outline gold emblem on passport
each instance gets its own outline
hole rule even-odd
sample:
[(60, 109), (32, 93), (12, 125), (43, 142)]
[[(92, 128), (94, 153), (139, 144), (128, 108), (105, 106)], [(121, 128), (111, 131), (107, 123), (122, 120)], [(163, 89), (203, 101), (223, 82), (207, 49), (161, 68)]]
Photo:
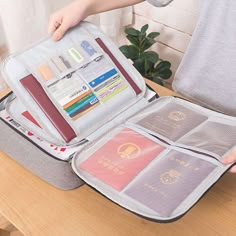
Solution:
[(122, 158), (131, 159), (137, 158), (140, 155), (141, 151), (140, 147), (137, 145), (133, 143), (127, 143), (120, 145), (117, 150), (118, 155)]
[(186, 117), (186, 115), (182, 112), (178, 111), (174, 111), (169, 113), (168, 118), (175, 121), (180, 121), (185, 119)]
[(181, 175), (182, 174), (175, 170), (170, 170), (167, 172), (163, 172), (165, 173), (161, 174), (160, 179), (163, 184), (172, 184), (176, 183), (179, 179)]

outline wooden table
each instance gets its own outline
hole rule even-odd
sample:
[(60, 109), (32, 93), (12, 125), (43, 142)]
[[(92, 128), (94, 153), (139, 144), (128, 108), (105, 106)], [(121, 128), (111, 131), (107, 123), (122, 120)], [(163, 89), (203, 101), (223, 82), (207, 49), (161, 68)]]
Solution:
[[(43, 181), (16, 163), (3, 153), (0, 153), (0, 213), (17, 227), (20, 231), (26, 235), (41, 236), (156, 236), (201, 235), (214, 236), (218, 235), (227, 236), (231, 236), (236, 235), (236, 174), (227, 174), (202, 198), (200, 202), (196, 205), (182, 218), (174, 223), (164, 224), (157, 223), (145, 220), (123, 209), (110, 201), (86, 185), (78, 189), (70, 191), (64, 191), (56, 189)], [(153, 86), (160, 95), (165, 95), (174, 94), (169, 90), (154, 84)]]

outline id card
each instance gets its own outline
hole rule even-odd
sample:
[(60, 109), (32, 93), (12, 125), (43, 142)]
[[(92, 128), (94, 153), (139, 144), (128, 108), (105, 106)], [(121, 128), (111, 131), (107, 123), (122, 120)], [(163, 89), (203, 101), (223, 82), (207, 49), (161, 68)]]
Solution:
[(130, 86), (128, 84), (126, 81), (116, 68), (112, 67), (104, 58), (101, 61), (97, 62), (93, 62), (89, 68), (84, 68), (79, 72), (81, 76), (89, 85), (92, 89), (93, 89), (94, 93), (100, 101), (104, 103), (112, 98)]
[(56, 83), (52, 85), (48, 88), (53, 97), (66, 113), (70, 118), (74, 120), (80, 117), (81, 113), (84, 114), (88, 111), (89, 111), (96, 106), (99, 102), (97, 98), (90, 88), (83, 81), (76, 77), (76, 75), (74, 75), (70, 78), (64, 78), (60, 80)]

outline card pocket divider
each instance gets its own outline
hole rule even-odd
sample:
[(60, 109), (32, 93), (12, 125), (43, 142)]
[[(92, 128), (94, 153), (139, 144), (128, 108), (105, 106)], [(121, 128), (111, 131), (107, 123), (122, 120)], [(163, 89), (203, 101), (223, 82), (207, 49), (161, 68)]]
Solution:
[[(78, 132), (78, 127), (75, 123), (75, 122), (70, 120), (65, 114), (63, 109), (59, 106), (53, 97), (48, 90), (48, 84), (50, 87), (50, 82), (49, 84), (44, 81), (40, 75), (37, 70), (35, 70), (35, 66), (33, 66), (34, 70), (32, 70), (32, 66), (29, 66), (31, 62), (25, 61), (25, 54), (24, 57), (20, 58), (22, 63), (35, 77), (40, 83), (44, 90), (47, 95), (53, 103), (54, 105), (64, 118), (70, 125), (76, 133), (78, 136), (80, 133), (80, 129)], [(52, 84), (58, 82), (62, 79), (66, 77), (70, 77), (71, 73), (72, 75), (74, 74), (78, 75), (80, 70), (81, 69), (85, 67), (90, 67), (91, 62), (92, 63), (100, 63), (100, 59), (104, 57), (104, 55), (103, 54), (99, 52), (88, 60), (85, 60), (81, 63), (74, 64), (73, 67), (60, 73), (57, 73), (55, 77), (56, 77), (52, 82)], [(56, 54), (60, 55), (66, 52), (65, 47), (56, 52), (58, 53)], [(53, 71), (56, 71), (55, 66), (50, 60), (49, 64), (53, 69), (54, 67)], [(80, 80), (81, 79), (90, 87), (87, 82), (80, 76)], [(50, 53), (47, 57), (51, 57)], [(70, 48), (67, 45), (66, 48)], [(51, 55), (55, 56), (55, 53)], [(103, 123), (106, 122), (105, 120)], [(40, 64), (39, 62), (38, 65)]]
[[(75, 124), (76, 121), (72, 121), (67, 115), (63, 109), (58, 105), (56, 100), (54, 98), (50, 93), (49, 89), (48, 89), (50, 86), (59, 82), (63, 79), (68, 79), (66, 78), (68, 75), (69, 79), (68, 77), (69, 80), (72, 73), (72, 76), (76, 76), (83, 81), (93, 92), (93, 89), (88, 83), (80, 74), (80, 71), (83, 67), (85, 63), (86, 67), (90, 67), (91, 65), (89, 64), (94, 63), (100, 63), (100, 60), (96, 60), (99, 59), (104, 58), (104, 55), (103, 55), (99, 53), (95, 56), (97, 57), (91, 59), (91, 61), (84, 62), (84, 64), (83, 65), (79, 64), (70, 69), (58, 74), (56, 79), (52, 81), (51, 85), (47, 83), (40, 77), (39, 73), (34, 70), (34, 71), (27, 65), (24, 66), (34, 75), (43, 88), (45, 92), (52, 102), (57, 109), (64, 118), (70, 125), (78, 136), (79, 135), (81, 134), (80, 130), (81, 131), (79, 127), (77, 126), (81, 124)], [(107, 120), (103, 121), (103, 124), (111, 119), (106, 118), (106, 119)], [(133, 95), (132, 94), (133, 100), (136, 100), (135, 96)], [(87, 117), (87, 113), (83, 115)], [(85, 139), (85, 136), (81, 137)], [(113, 118), (113, 112), (111, 115), (112, 115)], [(51, 66), (52, 62), (50, 62)], [(99, 107), (101, 104), (100, 102)], [(78, 118), (81, 119), (82, 117)], [(131, 98), (127, 99), (130, 100), (130, 99)]]
[[(87, 30), (86, 28), (81, 28), (80, 31), (81, 34), (85, 35), (85, 36), (84, 40), (88, 42), (90, 44), (89, 46), (97, 52), (94, 56), (97, 57), (96, 55), (98, 54), (98, 58), (100, 53), (113, 67), (115, 67), (125, 80), (129, 86), (135, 93), (137, 95), (141, 95), (143, 92), (136, 83), (132, 77), (140, 77), (140, 73), (138, 76), (138, 73), (134, 73), (133, 70), (127, 70), (127, 68), (122, 61), (121, 57), (125, 57), (123, 55), (114, 43), (106, 39), (106, 43), (103, 39), (104, 35), (102, 34), (97, 35), (97, 32), (93, 32), (94, 29), (90, 29), (90, 26)], [(77, 41), (78, 35), (76, 32), (70, 31), (67, 33), (70, 35), (71, 41), (73, 41), (74, 45), (78, 45), (82, 40), (79, 42)], [(118, 60), (114, 54), (114, 50), (117, 55), (119, 59)], [(86, 50), (82, 50), (87, 56)], [(82, 24), (86, 25), (88, 23), (84, 22)], [(78, 46), (81, 47), (81, 45)]]
[[(72, 143), (80, 141), (76, 138), (78, 135), (74, 126), (66, 120), (66, 116), (57, 104), (54, 99), (51, 95), (45, 82), (40, 73), (36, 68), (40, 65), (42, 60), (40, 56), (42, 54), (43, 50), (40, 51), (41, 46), (43, 48), (45, 47), (41, 45), (39, 49), (37, 45), (33, 54), (32, 48), (28, 49), (24, 54), (17, 55), (15, 60), (24, 68), (24, 70), (28, 72), (26, 76), (19, 79), (19, 84), (21, 88), (22, 92), (26, 91), (31, 98), (35, 105), (41, 109), (46, 117), (42, 119), (45, 121), (41, 123), (41, 118), (38, 120), (41, 126), (46, 130), (50, 129), (50, 130), (55, 128), (61, 137), (63, 137), (64, 141), (69, 144), (72, 140)], [(44, 103), (39, 104), (42, 99), (47, 102), (50, 108), (50, 111), (47, 107), (47, 110), (42, 110), (46, 107)], [(31, 105), (27, 105), (31, 114), (36, 114), (39, 112), (32, 112)], [(33, 60), (31, 61), (28, 59), (30, 55), (34, 55), (33, 57), (36, 61)], [(52, 54), (46, 54), (47, 58)], [(41, 90), (41, 95), (37, 93)], [(33, 98), (35, 94), (38, 98)], [(35, 56), (39, 54), (39, 58)], [(55, 75), (59, 77), (59, 74)], [(61, 122), (62, 126), (59, 124)], [(56, 117), (58, 119), (54, 119)]]
[[(24, 58), (21, 58), (21, 62), (40, 84), (42, 87), (44, 91), (57, 110), (64, 119), (70, 126), (73, 130), (75, 132), (76, 136), (80, 136), (80, 131), (74, 121), (73, 121), (68, 117), (66, 113), (54, 98), (48, 88), (64, 79), (70, 79), (72, 74), (72, 76), (76, 74), (77, 72), (82, 66), (87, 65), (93, 61), (94, 60), (92, 60), (88, 62), (83, 62), (83, 64), (76, 64), (71, 68), (66, 70), (61, 73), (56, 73), (55, 77), (51, 83), (47, 83), (46, 80), (45, 82), (39, 72), (36, 69), (32, 70), (32, 67), (28, 66), (30, 65), (24, 61)], [(52, 62), (48, 62), (48, 65), (55, 69), (52, 70), (54, 71), (58, 70), (54, 67), (57, 67)], [(76, 142), (80, 141), (75, 136)], [(70, 142), (74, 143), (73, 138)], [(40, 63), (37, 64), (40, 65)], [(51, 56), (50, 54), (49, 57)], [(101, 56), (103, 55), (98, 55)], [(86, 83), (84, 80), (83, 81)], [(86, 137), (81, 137), (84, 138)]]
[[(53, 103), (54, 105), (59, 111), (62, 114), (65, 119), (71, 126), (75, 131), (77, 135), (80, 135), (80, 137), (84, 138), (88, 135), (90, 135), (92, 131), (88, 131), (88, 132), (83, 129), (82, 128), (81, 123), (84, 123), (84, 120), (86, 120), (92, 115), (93, 119), (95, 118), (94, 117), (90, 111), (85, 114), (84, 114), (76, 120), (70, 120), (70, 118), (66, 115), (64, 110), (57, 104), (57, 102), (48, 90), (48, 87), (43, 84), (42, 83), (43, 89), (44, 87), (45, 92)], [(98, 122), (100, 124), (97, 124), (93, 131), (100, 127), (107, 122), (108, 122), (112, 119), (113, 119), (116, 113), (119, 114), (121, 110), (117, 110), (117, 112), (108, 113), (107, 103), (109, 103), (110, 110), (112, 104), (120, 107), (121, 103), (120, 102), (116, 103), (111, 99), (105, 104), (101, 103), (98, 97), (96, 96), (98, 98), (99, 102), (98, 106), (92, 109), (95, 110), (100, 111), (99, 113), (103, 114), (101, 118), (100, 118)], [(117, 96), (122, 96), (122, 98), (131, 101), (132, 99), (135, 104), (137, 101), (136, 97), (132, 94), (125, 92), (125, 97), (123, 92), (122, 94)], [(76, 76), (88, 86), (91, 90), (93, 93), (93, 89), (88, 83), (88, 82), (84, 80), (79, 73), (79, 69), (74, 72), (74, 76)], [(126, 109), (127, 104), (126, 107), (122, 105), (122, 109)], [(92, 127), (86, 127), (90, 129)], [(98, 62), (93, 62), (96, 63), (100, 63)], [(128, 95), (129, 97), (126, 96)]]

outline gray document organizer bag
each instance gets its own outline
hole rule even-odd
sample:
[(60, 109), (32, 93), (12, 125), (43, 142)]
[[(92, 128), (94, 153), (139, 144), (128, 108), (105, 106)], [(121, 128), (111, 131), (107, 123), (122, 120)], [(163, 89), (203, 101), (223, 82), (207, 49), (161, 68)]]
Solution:
[(236, 141), (236, 118), (224, 115), (175, 97), (161, 97), (148, 104), (146, 87), (142, 77), (125, 58), (114, 44), (93, 25), (83, 21), (79, 26), (69, 31), (61, 41), (55, 42), (48, 38), (23, 51), (10, 56), (4, 61), (3, 70), (6, 80), (14, 92), (2, 99), (0, 108), (1, 112), (0, 124), (1, 128), (0, 148), (21, 164), (48, 182), (62, 189), (76, 188), (84, 182), (96, 189), (112, 201), (133, 212), (146, 218), (163, 222), (173, 221), (184, 215), (202, 196), (232, 165), (222, 165), (221, 160), (232, 148)]

